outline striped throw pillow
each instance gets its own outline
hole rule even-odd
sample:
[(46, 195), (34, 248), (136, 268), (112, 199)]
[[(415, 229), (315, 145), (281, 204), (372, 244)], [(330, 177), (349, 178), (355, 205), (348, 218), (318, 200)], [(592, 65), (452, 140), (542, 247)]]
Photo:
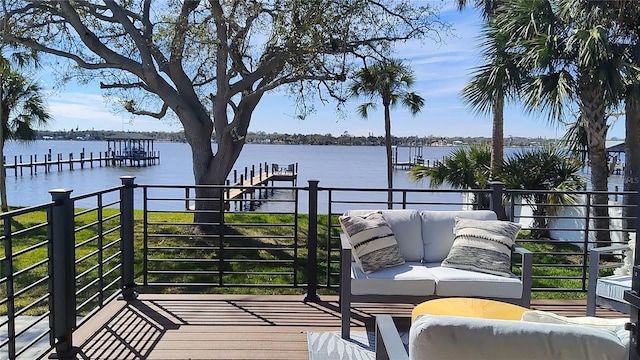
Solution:
[(511, 249), (521, 225), (513, 222), (494, 220), (480, 220), (456, 218), (454, 230), (455, 234), (454, 242), (448, 255), (442, 262), (442, 266), (475, 271), (508, 277), (512, 277), (511, 266)]
[(357, 266), (365, 273), (371, 273), (377, 270), (404, 264), (404, 260), (401, 255), (394, 234), (380, 212), (374, 212), (361, 216), (342, 216), (339, 218), (342, 229), (348, 236)]

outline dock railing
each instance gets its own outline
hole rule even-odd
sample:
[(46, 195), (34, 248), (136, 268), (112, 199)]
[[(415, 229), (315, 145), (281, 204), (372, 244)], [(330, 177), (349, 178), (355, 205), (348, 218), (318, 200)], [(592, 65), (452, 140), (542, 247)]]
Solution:
[[(136, 184), (133, 177), (122, 177), (120, 186), (74, 197), (70, 189), (51, 190), (52, 202), (0, 214), (3, 226), (0, 289), (0, 333), (7, 335), (0, 342), (0, 357), (11, 359), (36, 359), (53, 351), (59, 359), (75, 356), (73, 333), (76, 328), (111, 301), (134, 300), (137, 292), (227, 292), (232, 288), (256, 291), (267, 288), (302, 296), (308, 301), (316, 300), (326, 293), (335, 293), (339, 286), (339, 215), (350, 209), (386, 209), (388, 189), (324, 188), (318, 180), (309, 180), (306, 186), (253, 186), (255, 190), (269, 191), (270, 196), (256, 200), (255, 208), (217, 209), (223, 215), (221, 223), (193, 224), (197, 211), (184, 206), (191, 198), (185, 193), (198, 187), (220, 188), (221, 194), (228, 190), (227, 186)], [(636, 205), (624, 205), (619, 201), (632, 193), (609, 193), (607, 229), (600, 228), (593, 215), (593, 197), (602, 194), (591, 192), (547, 192), (505, 189), (500, 182), (485, 190), (393, 189), (392, 208), (453, 210), (491, 208), (502, 218), (522, 223), (523, 237), (517, 241), (534, 249), (534, 292), (573, 292), (584, 295), (587, 285), (588, 249), (604, 244), (601, 234), (609, 234), (607, 241), (624, 242), (628, 233), (636, 231)], [(571, 202), (556, 202), (560, 195), (570, 195)], [(563, 270), (543, 275), (548, 268)]]

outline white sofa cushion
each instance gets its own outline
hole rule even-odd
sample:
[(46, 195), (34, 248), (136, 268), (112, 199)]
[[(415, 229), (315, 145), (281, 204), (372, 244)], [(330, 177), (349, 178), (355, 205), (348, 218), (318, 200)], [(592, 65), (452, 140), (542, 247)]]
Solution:
[(466, 297), (482, 297), (497, 298), (520, 299), (522, 295), (522, 283), (520, 279), (514, 275), (510, 277), (501, 276), (485, 273), (446, 267), (442, 267), (440, 263), (427, 263), (426, 266), (430, 271), (436, 280), (436, 295), (443, 297), (453, 297), (457, 296)]
[(355, 295), (405, 295), (426, 296), (433, 295), (435, 290), (435, 278), (428, 268), (419, 262), (408, 263), (391, 268), (382, 269), (370, 274), (366, 274), (352, 263), (351, 270), (351, 293)]
[(487, 220), (496, 220), (497, 216), (493, 211), (487, 210), (459, 211), (447, 211), (425, 210), (420, 212), (421, 222), (422, 220), (421, 233), (424, 255), (424, 261), (428, 263), (437, 262), (442, 262), (448, 255), (454, 240), (454, 227), (456, 217), (468, 219)]
[(401, 254), (405, 261), (413, 262), (414, 261), (421, 261), (424, 251), (422, 238), (420, 213), (416, 210), (406, 209), (398, 209), (390, 210), (349, 210), (344, 215), (363, 215), (375, 211), (382, 213), (383, 217), (393, 232), (395, 236)]
[(574, 325), (587, 326), (612, 330), (616, 330), (616, 328), (623, 327), (625, 323), (630, 321), (630, 317), (616, 318), (601, 318), (593, 316), (579, 317), (566, 317), (548, 311), (532, 310), (523, 312), (521, 320), (522, 321), (541, 323), (548, 323), (570, 325)]
[(533, 323), (511, 320), (502, 320), (436, 315), (422, 315), (415, 320), (410, 329), (409, 340), (409, 359), (447, 360), (451, 359), (512, 360), (624, 360), (628, 359), (627, 339), (621, 338), (622, 334), (616, 331), (581, 326)]
[(601, 297), (625, 303), (627, 303), (623, 298), (625, 290), (631, 289), (631, 285), (632, 279), (631, 275), (612, 275), (607, 277), (598, 278), (596, 285), (596, 294)]

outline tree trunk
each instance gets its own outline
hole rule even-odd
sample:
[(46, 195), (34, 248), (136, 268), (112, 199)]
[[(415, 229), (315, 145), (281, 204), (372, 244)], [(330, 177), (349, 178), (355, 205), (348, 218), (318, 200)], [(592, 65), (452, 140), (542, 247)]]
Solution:
[(623, 229), (635, 229), (637, 212), (636, 208), (638, 204), (638, 185), (640, 173), (640, 100), (634, 93), (627, 97), (625, 104), (626, 119), (625, 120), (625, 152), (624, 175), (624, 191), (635, 193), (632, 195), (625, 195), (624, 199), (623, 216)]
[(504, 115), (503, 107), (504, 109), (504, 99), (498, 99), (493, 105), (492, 141), (491, 154), (491, 178), (495, 179), (498, 175), (502, 166), (504, 155)]
[(8, 119), (8, 114), (4, 115), (4, 104), (1, 102), (4, 101), (1, 94), (4, 94), (4, 82), (2, 78), (0, 78), (0, 207), (2, 212), (8, 212), (8, 205), (6, 183), (6, 176), (4, 160), (4, 146), (5, 142), (4, 137), (5, 137), (4, 130), (4, 121), (5, 115)]
[(550, 239), (550, 234), (548, 221), (549, 215), (547, 207), (544, 204), (548, 202), (545, 195), (534, 195), (533, 200), (535, 205), (533, 209), (533, 215), (534, 219), (533, 224), (534, 230), (530, 231), (533, 238), (542, 239)]
[[(592, 190), (603, 192), (608, 192), (608, 177), (609, 173), (608, 164), (608, 159), (605, 142), (607, 131), (605, 111), (604, 92), (601, 85), (590, 80), (587, 84), (580, 82), (581, 116), (586, 127), (588, 140), (589, 154), (589, 160), (591, 171), (591, 180)], [(592, 212), (595, 230), (595, 238), (597, 247), (609, 246), (611, 242), (609, 229), (608, 194), (604, 193), (602, 194), (594, 194), (592, 198)]]
[[(185, 134), (192, 151), (193, 172), (196, 185), (225, 185), (227, 177), (239, 155), (245, 140), (234, 141), (229, 126), (226, 134), (222, 136), (215, 155), (212, 148), (212, 131), (204, 127), (187, 131), (185, 126)], [(194, 223), (199, 229), (204, 229), (221, 224), (224, 216), (225, 203), (223, 198), (224, 194), (221, 187), (196, 188)]]
[(386, 101), (384, 105), (385, 127), (385, 142), (387, 162), (387, 171), (388, 193), (388, 197), (387, 201), (389, 210), (393, 208), (393, 175), (392, 152), (391, 125), (390, 114), (390, 105)]

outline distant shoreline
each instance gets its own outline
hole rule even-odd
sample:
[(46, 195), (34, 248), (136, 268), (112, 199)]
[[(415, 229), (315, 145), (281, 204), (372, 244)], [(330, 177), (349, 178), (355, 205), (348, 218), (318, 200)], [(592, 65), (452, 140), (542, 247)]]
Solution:
[[(256, 132), (249, 132), (246, 137), (246, 144), (322, 145), (367, 146), (384, 146), (384, 136), (352, 136), (347, 133), (337, 136), (330, 134), (287, 134)], [(422, 137), (397, 137), (393, 136), (394, 146), (453, 146), (473, 144), (491, 144), (491, 138), (485, 137), (438, 137), (434, 136)], [(101, 141), (103, 141), (109, 136), (124, 133), (119, 131), (97, 130), (83, 130), (55, 131), (39, 130), (37, 140)], [(508, 137), (504, 139), (505, 147), (519, 147), (542, 146), (551, 145), (559, 140), (554, 139), (515, 137)], [(157, 142), (186, 142), (184, 132), (134, 132), (129, 133), (146, 136)]]

